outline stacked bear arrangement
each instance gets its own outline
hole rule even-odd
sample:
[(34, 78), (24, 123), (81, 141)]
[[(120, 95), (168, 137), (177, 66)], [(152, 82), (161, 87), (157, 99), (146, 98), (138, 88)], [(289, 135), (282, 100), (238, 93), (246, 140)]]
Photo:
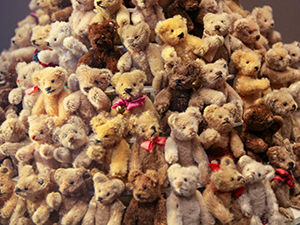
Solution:
[(144, 225), (151, 224), (160, 225), (261, 224), (280, 225), (294, 219), (291, 208), (300, 209), (300, 113), (297, 109), (300, 102), (300, 71), (297, 66), (300, 59), (300, 43), (283, 44), (279, 33), (275, 31), (271, 6), (256, 8), (251, 12), (243, 9), (238, 0), (131, 0), (31, 0), (29, 7), (33, 12), (19, 23), (9, 49), (1, 53), (0, 62), (0, 157), (1, 161), (0, 170), (0, 224), (21, 225), (33, 224), (92, 225)]

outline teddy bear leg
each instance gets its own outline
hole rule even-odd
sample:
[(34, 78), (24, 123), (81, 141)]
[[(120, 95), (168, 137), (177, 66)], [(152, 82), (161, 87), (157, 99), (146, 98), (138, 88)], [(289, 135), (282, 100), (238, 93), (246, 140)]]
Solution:
[(259, 217), (255, 215), (253, 215), (250, 221), (250, 225), (261, 225), (262, 223)]
[(300, 195), (295, 196), (291, 197), (291, 202), (292, 206), (291, 207), (296, 209), (300, 209)]
[(113, 176), (119, 176), (123, 177), (127, 174), (127, 170), (130, 151), (129, 147), (126, 141), (124, 140), (122, 140), (119, 146), (113, 153), (110, 166), (110, 175)]
[(88, 205), (84, 202), (82, 201), (80, 201), (75, 205), (73, 207), (67, 214), (63, 216), (61, 223), (61, 225), (75, 225), (79, 224), (79, 223), (84, 216), (87, 210)]
[(284, 219), (284, 220), (289, 221), (293, 221), (295, 219), (292, 211), (290, 210), (292, 209), (281, 207), (279, 207), (279, 212), (283, 215)]
[(32, 216), (32, 219), (35, 224), (45, 224), (48, 220), (49, 219), (51, 210), (50, 209), (47, 205), (46, 202), (42, 202), (44, 203), (36, 210)]

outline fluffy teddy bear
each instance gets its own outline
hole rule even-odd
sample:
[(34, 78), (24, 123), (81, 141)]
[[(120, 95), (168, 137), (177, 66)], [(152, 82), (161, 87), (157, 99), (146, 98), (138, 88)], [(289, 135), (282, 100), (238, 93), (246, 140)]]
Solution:
[(31, 46), (31, 41), (32, 29), (34, 26), (30, 24), (26, 24), (25, 26), (19, 27), (15, 29), (15, 33), (14, 37), (11, 38), (11, 48), (14, 49), (26, 47)]
[(228, 103), (221, 106), (214, 104), (212, 104), (206, 107), (203, 114), (204, 118), (208, 125), (205, 129), (200, 135), (200, 141), (207, 153), (209, 160), (217, 160), (226, 155), (236, 158), (238, 158), (245, 154), (244, 146), (242, 141), (237, 133), (234, 129), (233, 124), (234, 126), (235, 116), (237, 115), (236, 111), (238, 110), (234, 103)]
[(282, 42), (277, 42), (279, 43), (274, 44), (271, 49), (269, 49), (265, 55), (265, 61), (261, 69), (261, 75), (266, 77), (270, 80), (271, 86), (274, 89), (278, 89), (282, 87), (287, 87), (294, 82), (300, 80), (300, 71), (296, 69), (294, 69), (289, 66), (290, 64), (291, 57), (289, 55), (288, 51), (284, 46)]
[(107, 20), (100, 24), (96, 23), (90, 25), (88, 30), (89, 32), (89, 38), (92, 48), (78, 60), (78, 65), (85, 64), (91, 67), (96, 68), (105, 68), (110, 69), (113, 73), (117, 73), (117, 63), (122, 54), (122, 50), (114, 46), (114, 39), (117, 33), (117, 23), (113, 20)]
[(79, 58), (83, 55), (88, 52), (87, 48), (83, 43), (76, 39), (72, 36), (70, 24), (63, 22), (56, 22), (51, 24), (51, 29), (48, 36), (46, 40), (48, 45), (52, 50), (45, 50), (40, 52), (38, 56), (40, 61), (45, 64), (49, 64), (58, 65), (65, 69), (69, 72), (75, 72)]
[(95, 134), (96, 144), (92, 145), (88, 148), (87, 153), (88, 157), (94, 160), (99, 164), (103, 164), (105, 172), (108, 172), (110, 177), (120, 177), (124, 178), (126, 176), (128, 169), (128, 163), (130, 156), (130, 147), (126, 140), (122, 137), (125, 135), (127, 127), (127, 122), (123, 115), (119, 115), (111, 117), (108, 116), (108, 113), (100, 113), (90, 121), (92, 126)]
[(149, 43), (149, 39), (151, 32), (148, 24), (142, 21), (140, 23), (133, 25), (124, 26), (121, 31), (121, 38), (124, 45), (128, 51), (119, 59), (117, 66), (120, 72), (127, 72), (133, 69), (138, 69), (143, 71), (146, 73), (147, 79), (146, 84), (151, 84), (153, 80), (153, 88), (155, 92), (159, 91), (164, 84), (164, 69), (163, 60), (161, 57), (161, 53), (160, 46), (153, 43)]
[(238, 71), (237, 76), (235, 77), (233, 86), (242, 99), (244, 104), (244, 108), (247, 108), (255, 102), (258, 98), (262, 97), (263, 93), (270, 87), (270, 82), (267, 78), (258, 79), (258, 75), (260, 70), (261, 64), (261, 56), (257, 53), (253, 51), (237, 50), (231, 55), (231, 59), (233, 64)]
[(291, 59), (290, 60), (290, 65), (292, 68), (296, 68), (296, 69), (298, 68), (298, 64), (300, 61), (300, 43), (297, 41), (295, 41), (291, 43), (284, 44), (285, 49), (286, 48)]
[[(103, 69), (91, 68), (86, 65), (80, 65), (76, 71), (76, 78), (79, 83), (80, 90), (72, 93), (65, 98), (63, 102), (64, 108), (69, 114), (74, 113), (83, 119), (86, 125), (89, 125), (90, 120), (100, 112), (109, 110), (111, 105), (111, 101), (105, 93), (106, 88), (109, 86), (112, 75), (111, 71), (107, 69)], [(68, 80), (72, 79), (70, 76)]]
[(130, 132), (136, 139), (131, 148), (131, 153), (129, 166), (130, 172), (135, 170), (139, 170), (145, 173), (149, 169), (153, 170), (157, 170), (159, 174), (160, 184), (162, 184), (165, 182), (167, 175), (167, 170), (168, 166), (165, 161), (164, 154), (164, 149), (166, 138), (160, 136), (160, 130), (159, 121), (155, 114), (151, 111), (147, 111), (137, 116), (132, 116), (129, 120)]
[(137, 0), (133, 0), (132, 3), (135, 7), (131, 15), (131, 20), (134, 25), (138, 24), (142, 21), (146, 22), (149, 26), (150, 30), (149, 37), (151, 42), (155, 42), (155, 29), (156, 25), (160, 20), (164, 20), (165, 18), (162, 7), (158, 4), (158, 0), (149, 0), (145, 1)]
[(293, 174), (298, 183), (300, 183), (300, 148), (298, 143), (295, 143), (293, 146), (293, 152), (295, 159), (295, 171), (294, 169)]
[[(300, 112), (299, 107), (298, 107), (297, 111), (296, 111), (292, 113), (292, 117), (293, 127), (291, 140), (298, 142), (300, 141)], [(288, 91), (292, 96), (297, 104), (299, 106), (300, 104), (300, 97), (299, 93), (300, 89), (300, 81), (296, 81), (298, 82), (295, 82), (288, 87)]]
[(85, 0), (81, 1), (75, 0), (71, 0), (72, 5), (73, 9), (71, 16), (69, 18), (69, 23), (71, 27), (74, 36), (80, 40), (82, 42), (87, 45), (89, 45), (88, 32), (88, 27), (91, 21), (94, 17), (97, 14), (93, 11), (94, 7), (94, 0)]
[(88, 209), (83, 219), (82, 224), (85, 225), (95, 225), (110, 224), (121, 225), (122, 218), (125, 207), (122, 202), (118, 199), (123, 192), (125, 188), (124, 184), (121, 180), (117, 179), (110, 179), (103, 174), (99, 172), (93, 176), (95, 194), (89, 203)]
[(271, 187), (270, 181), (274, 176), (275, 172), (271, 165), (264, 165), (258, 162), (246, 155), (243, 155), (239, 160), (237, 164), (240, 169), (241, 173), (246, 179), (246, 186), (245, 190), (238, 199), (240, 208), (245, 216), (252, 216), (251, 219), (250, 224), (260, 224), (264, 221), (268, 221), (268, 224), (273, 224), (275, 225), (284, 224), (279, 213), (278, 208), (278, 204), (274, 193)]
[(170, 137), (167, 138), (165, 145), (165, 160), (170, 164), (178, 163), (182, 166), (189, 166), (194, 165), (198, 166), (201, 175), (200, 184), (205, 185), (208, 181), (208, 161), (207, 156), (200, 142), (200, 140), (197, 134), (198, 130), (199, 123), (203, 120), (202, 116), (198, 109), (194, 107), (189, 107), (186, 111), (181, 113), (175, 112), (170, 115), (168, 119), (168, 123), (171, 129)]
[(155, 29), (156, 33), (163, 43), (162, 58), (167, 61), (175, 57), (180, 57), (184, 60), (188, 61), (197, 59), (199, 57), (204, 55), (210, 48), (217, 47), (223, 44), (223, 37), (219, 36), (213, 36), (202, 39), (198, 37), (188, 34), (187, 25), (186, 19), (179, 15), (175, 15), (174, 17), (158, 22)]
[(39, 7), (40, 8), (46, 13), (48, 14), (51, 20), (51, 22), (60, 21), (68, 21), (68, 19), (70, 16), (72, 12), (71, 1), (69, 0), (37, 0), (37, 3)]
[(230, 157), (225, 156), (221, 160), (220, 165), (217, 164), (215, 169), (212, 173), (210, 180), (210, 182), (206, 187), (203, 193), (203, 197), (205, 201), (207, 207), (210, 213), (214, 216), (217, 221), (217, 224), (245, 224), (243, 225), (249, 224), (249, 219), (242, 215), (242, 214), (238, 207), (238, 202), (237, 198), (243, 193), (245, 180), (241, 173), (237, 169), (236, 165)]
[(149, 97), (143, 94), (144, 85), (147, 79), (146, 75), (143, 71), (139, 70), (133, 70), (133, 71), (122, 73), (117, 73), (111, 78), (111, 83), (119, 97), (113, 101), (113, 105), (111, 111), (112, 117), (118, 113), (122, 113), (126, 115), (137, 115), (145, 111), (151, 111), (156, 112), (152, 102)]
[(161, 196), (158, 173), (154, 170), (149, 170), (145, 173), (137, 170), (130, 175), (128, 179), (130, 183), (134, 184), (133, 193), (133, 197), (128, 206), (124, 218), (123, 223), (127, 225), (141, 224), (148, 225), (167, 225), (166, 212), (166, 200)]
[(170, 182), (172, 189), (171, 193), (167, 199), (166, 205), (167, 209), (167, 220), (168, 224), (196, 225), (201, 224), (215, 224), (214, 220), (207, 208), (202, 195), (197, 189), (197, 183), (200, 176), (199, 170), (196, 166), (182, 167), (178, 164), (173, 164), (168, 170), (168, 178)]
[(256, 7), (253, 9), (251, 14), (253, 15), (256, 20), (257, 24), (258, 24), (260, 29), (260, 33), (267, 39), (270, 46), (271, 48), (273, 44), (278, 42), (281, 41), (281, 34), (278, 32), (274, 30), (274, 25), (275, 25), (272, 12), (272, 8), (269, 6), (266, 5), (262, 7)]
[(42, 93), (39, 96), (32, 109), (32, 114), (35, 115), (47, 114), (47, 115), (56, 117), (56, 125), (61, 125), (64, 121), (68, 119), (69, 113), (64, 109), (63, 102), (64, 98), (68, 96), (69, 92), (65, 87), (65, 84), (67, 75), (67, 71), (61, 67), (48, 67), (41, 70), (35, 72), (32, 76), (33, 83), (38, 86)]
[(51, 192), (47, 197), (47, 202), (51, 209), (59, 211), (59, 224), (63, 225), (76, 224), (80, 224), (87, 211), (88, 207), (89, 197), (87, 186), (88, 180), (90, 179), (90, 175), (85, 168), (60, 168), (56, 170), (54, 177), (56, 183), (59, 187), (59, 192)]

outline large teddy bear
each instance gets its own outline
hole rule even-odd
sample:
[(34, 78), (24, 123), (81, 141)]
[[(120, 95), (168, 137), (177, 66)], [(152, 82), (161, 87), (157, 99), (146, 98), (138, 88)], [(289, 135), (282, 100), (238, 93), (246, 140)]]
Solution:
[(210, 213), (209, 213), (201, 193), (197, 189), (197, 183), (200, 176), (198, 168), (193, 166), (186, 167), (182, 167), (178, 164), (173, 164), (168, 170), (168, 176), (172, 189), (171, 193), (167, 199), (166, 205), (167, 209), (167, 220), (168, 224), (177, 225), (177, 224), (188, 225), (195, 225), (202, 224), (209, 225), (215, 224), (215, 222)]

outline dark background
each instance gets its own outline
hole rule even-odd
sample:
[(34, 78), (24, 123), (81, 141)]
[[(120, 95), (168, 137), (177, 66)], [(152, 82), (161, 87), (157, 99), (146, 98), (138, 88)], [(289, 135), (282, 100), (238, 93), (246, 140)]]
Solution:
[[(247, 9), (251, 10), (253, 7), (257, 6), (270, 5), (273, 9), (273, 13), (275, 21), (275, 29), (279, 31), (282, 35), (284, 42), (291, 42), (295, 40), (300, 41), (300, 25), (299, 21), (300, 7), (300, 0), (241, 0), (242, 5)], [(29, 14), (28, 4), (30, 0), (0, 0), (0, 30), (1, 28), (0, 37), (0, 51), (10, 46), (10, 39), (14, 34), (14, 30), (18, 21), (19, 21)]]

